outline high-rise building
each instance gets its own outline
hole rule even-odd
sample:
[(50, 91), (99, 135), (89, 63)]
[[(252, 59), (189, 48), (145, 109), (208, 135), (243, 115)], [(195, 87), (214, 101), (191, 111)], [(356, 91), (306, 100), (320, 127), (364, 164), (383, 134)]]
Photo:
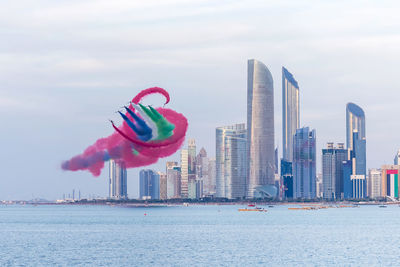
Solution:
[(399, 149), (394, 159), (394, 165), (400, 165), (400, 151)]
[(127, 173), (125, 165), (125, 163), (121, 161), (116, 161), (111, 159), (110, 161), (109, 159), (109, 198), (118, 199), (125, 199), (128, 197), (127, 192)]
[(357, 105), (353, 103), (348, 103), (346, 106), (346, 134), (347, 148), (352, 150), (353, 148), (353, 132), (357, 131), (359, 133), (358, 136), (359, 139), (362, 140), (366, 138), (365, 121), (365, 115), (363, 110)]
[(284, 67), (282, 67), (282, 127), (283, 140), (282, 138), (283, 146), (283, 159), (287, 161), (292, 162), (293, 158), (293, 137), (299, 127), (300, 122), (299, 97), (299, 87), (297, 82), (294, 78), (292, 74)]
[[(366, 197), (367, 190), (366, 179), (366, 140), (365, 117), (364, 111), (360, 107), (353, 103), (348, 103), (346, 106), (346, 129), (347, 147), (350, 152), (348, 160), (352, 160), (352, 166), (353, 170), (350, 178), (351, 182), (352, 190), (352, 198), (358, 199)], [(349, 177), (344, 177), (345, 181)]]
[(188, 174), (195, 174), (196, 172), (196, 148), (195, 139), (188, 139)]
[(159, 199), (160, 197), (160, 177), (155, 171), (148, 169), (144, 170), (141, 170), (139, 174), (140, 199)]
[(250, 198), (266, 195), (272, 197), (276, 197), (277, 189), (274, 185), (274, 148), (274, 95), (272, 75), (268, 69), (262, 62), (252, 59), (248, 61), (248, 76), (247, 109), (247, 131), (248, 147), (247, 151), (248, 155), (247, 196)]
[(283, 159), (281, 161), (281, 174), (283, 185), (283, 198), (293, 198), (293, 183), (292, 166), (292, 162), (287, 161)]
[(177, 198), (181, 198), (181, 172), (180, 167), (179, 167), (177, 162), (167, 162), (166, 168), (167, 182), (167, 197), (168, 199)]
[(372, 199), (376, 199), (381, 197), (382, 195), (381, 191), (382, 177), (382, 171), (379, 169), (369, 169), (368, 175), (367, 186), (368, 197)]
[(293, 178), (294, 198), (299, 198), (312, 199), (316, 198), (316, 134), (314, 129), (310, 131), (309, 127), (305, 127), (296, 130), (293, 143)]
[(341, 143), (338, 144), (338, 147), (334, 147), (333, 143), (328, 143), (327, 148), (322, 150), (322, 166), (323, 198), (328, 199), (339, 199), (343, 197), (343, 163), (347, 158), (347, 149), (344, 149), (344, 145)]
[(159, 174), (160, 186), (160, 199), (164, 200), (167, 199), (167, 177), (166, 173), (161, 172), (157, 172), (158, 176)]
[(181, 197), (184, 198), (188, 198), (188, 193), (189, 179), (189, 175), (188, 170), (189, 172), (188, 159), (188, 150), (186, 149), (182, 149), (181, 152), (181, 170), (180, 174), (181, 180)]
[(399, 198), (399, 177), (398, 179), (400, 169), (400, 165), (383, 165), (381, 169), (382, 170), (381, 189), (382, 196), (385, 197), (389, 198), (392, 200)]
[[(206, 150), (203, 148), (201, 148), (199, 153), (196, 157), (196, 198), (209, 194), (210, 189), (209, 184), (208, 170), (209, 166), (209, 161), (208, 159)], [(201, 192), (198, 191), (201, 190)]]
[(207, 185), (209, 189), (208, 190), (207, 194), (215, 196), (216, 194), (216, 158), (209, 158), (208, 171), (208, 180)]
[(245, 197), (246, 193), (247, 157), (247, 149), (246, 132), (245, 123), (221, 127), (216, 128), (216, 181), (217, 197), (223, 197), (232, 198)]

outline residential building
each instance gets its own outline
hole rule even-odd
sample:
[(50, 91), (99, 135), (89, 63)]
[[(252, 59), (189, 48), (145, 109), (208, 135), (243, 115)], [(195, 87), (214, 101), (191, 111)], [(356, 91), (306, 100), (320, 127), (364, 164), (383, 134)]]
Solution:
[(109, 198), (116, 199), (124, 199), (128, 198), (127, 191), (127, 173), (125, 165), (126, 164), (122, 161), (117, 161), (113, 159), (109, 160)]

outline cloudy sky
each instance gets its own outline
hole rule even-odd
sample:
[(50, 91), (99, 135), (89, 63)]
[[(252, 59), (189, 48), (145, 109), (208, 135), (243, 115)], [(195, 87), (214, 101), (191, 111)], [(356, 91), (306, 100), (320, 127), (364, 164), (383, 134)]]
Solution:
[[(191, 124), (187, 135), (196, 139), (198, 148), (205, 147), (211, 157), (215, 155), (215, 127), (246, 121), (247, 59), (255, 58), (265, 63), (273, 74), (275, 91), (275, 143), (281, 148), (281, 66), (287, 67), (299, 82), (301, 95), (301, 125), (316, 128), (318, 144), (318, 168), (321, 169), (320, 152), (327, 141), (345, 142), (345, 104), (351, 101), (361, 106), (366, 114), (368, 168), (377, 167), (385, 163), (391, 163), (400, 144), (400, 126), (398, 121), (400, 92), (397, 79), (400, 75), (400, 26), (398, 1), (317, 1), (189, 1), (185, 0), (141, 1), (122, 0), (106, 1), (81, 1), (21, 0), (4, 2), (0, 11), (0, 116), (1, 123), (0, 138), (1, 150), (0, 199), (62, 198), (62, 194), (81, 189), (83, 197), (90, 195), (107, 196), (107, 167), (99, 178), (93, 178), (88, 172), (62, 172), (59, 163), (81, 152), (98, 138), (112, 133), (108, 118), (118, 119), (114, 111), (128, 101), (142, 89), (158, 85), (169, 90), (172, 98), (169, 107), (185, 114)], [(138, 170), (129, 170), (129, 197), (137, 197)], [(163, 98), (150, 96), (145, 103), (161, 105)], [(166, 159), (151, 167), (163, 171)]]

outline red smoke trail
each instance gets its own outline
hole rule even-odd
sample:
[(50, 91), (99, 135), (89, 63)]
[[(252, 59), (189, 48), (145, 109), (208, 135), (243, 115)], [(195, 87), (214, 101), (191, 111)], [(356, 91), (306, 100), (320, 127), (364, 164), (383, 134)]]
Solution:
[[(171, 123), (175, 125), (174, 134), (166, 140), (145, 142), (140, 141), (125, 121), (119, 128), (113, 125), (116, 131), (108, 137), (99, 139), (91, 146), (90, 146), (80, 155), (74, 157), (69, 160), (62, 163), (62, 169), (71, 171), (84, 170), (89, 170), (95, 176), (99, 176), (104, 165), (104, 162), (110, 159), (116, 159), (124, 162), (127, 168), (141, 167), (155, 163), (160, 158), (169, 156), (173, 154), (180, 148), (183, 143), (188, 125), (187, 119), (181, 114), (170, 109), (162, 108), (157, 108), (157, 111), (167, 119)], [(132, 103), (137, 103), (146, 95), (157, 93), (163, 94), (166, 98), (166, 104), (170, 100), (168, 92), (163, 89), (158, 87), (154, 87), (142, 91), (136, 97), (132, 99)], [(133, 153), (134, 148), (138, 153)]]

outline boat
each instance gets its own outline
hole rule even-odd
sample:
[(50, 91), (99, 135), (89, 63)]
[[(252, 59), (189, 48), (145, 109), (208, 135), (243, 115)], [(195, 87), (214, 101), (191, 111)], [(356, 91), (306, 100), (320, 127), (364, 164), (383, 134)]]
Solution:
[(263, 212), (267, 212), (267, 210), (263, 208), (259, 207), (255, 207), (253, 208), (242, 208), (238, 209), (239, 212), (244, 211), (250, 211)]
[(387, 206), (385, 205), (379, 205), (379, 208), (387, 208)]

